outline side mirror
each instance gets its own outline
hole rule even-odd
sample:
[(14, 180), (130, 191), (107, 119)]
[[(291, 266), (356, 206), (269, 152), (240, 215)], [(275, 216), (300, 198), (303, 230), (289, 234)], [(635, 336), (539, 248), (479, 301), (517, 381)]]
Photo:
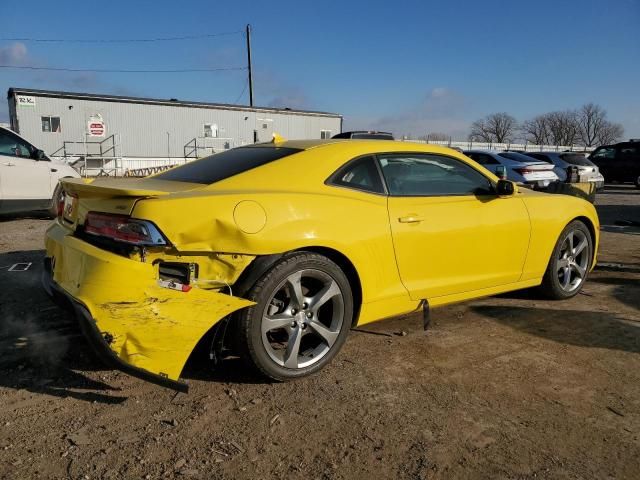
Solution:
[(515, 188), (513, 182), (506, 180), (500, 179), (496, 186), (496, 191), (499, 196), (509, 196), (515, 194)]
[(502, 180), (506, 180), (507, 178), (507, 170), (505, 166), (503, 165), (497, 165), (495, 173), (498, 178)]
[(35, 149), (34, 156), (33, 154), (35, 160), (40, 161), (45, 160), (49, 160), (46, 156), (45, 152), (43, 150), (37, 149), (36, 151)]

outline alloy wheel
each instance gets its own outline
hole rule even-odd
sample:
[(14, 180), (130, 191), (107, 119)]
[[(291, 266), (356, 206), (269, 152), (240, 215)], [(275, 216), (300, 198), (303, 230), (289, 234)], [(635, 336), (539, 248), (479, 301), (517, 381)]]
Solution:
[(559, 251), (556, 266), (556, 272), (558, 276), (559, 285), (562, 290), (566, 292), (572, 292), (581, 286), (586, 277), (589, 260), (588, 238), (586, 234), (579, 230), (572, 230), (566, 236)]
[(327, 354), (335, 343), (343, 327), (345, 310), (343, 293), (338, 284), (328, 273), (314, 269), (306, 269), (292, 273), (282, 281), (274, 291), (262, 315), (261, 326), (262, 341), (268, 355), (275, 363), (286, 368), (299, 369), (307, 367), (317, 362)]

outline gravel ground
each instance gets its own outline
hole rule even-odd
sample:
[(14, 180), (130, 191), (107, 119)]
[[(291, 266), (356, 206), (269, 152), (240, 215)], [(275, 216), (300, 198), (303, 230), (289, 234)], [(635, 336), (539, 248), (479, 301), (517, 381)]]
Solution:
[[(285, 384), (267, 383), (230, 358), (214, 372), (205, 362), (191, 361), (185, 375), (192, 387), (189, 395), (175, 393), (103, 367), (89, 349), (70, 315), (51, 304), (39, 285), (42, 239), (49, 220), (41, 218), (0, 218), (0, 478), (201, 478), (438, 479), (463, 478), (639, 478), (640, 466), (640, 190), (616, 184), (598, 195), (597, 203), (603, 227), (599, 264), (580, 295), (566, 302), (545, 302), (526, 290), (434, 310), (431, 329), (424, 334), (418, 315), (380, 322), (352, 332), (344, 348), (331, 365), (313, 377)], [(19, 262), (34, 262), (27, 272), (9, 272), (4, 267)]]

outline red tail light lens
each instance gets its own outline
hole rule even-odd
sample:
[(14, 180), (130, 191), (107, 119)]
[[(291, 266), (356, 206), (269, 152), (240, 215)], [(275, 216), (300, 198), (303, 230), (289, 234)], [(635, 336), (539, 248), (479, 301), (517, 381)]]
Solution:
[(516, 168), (515, 171), (522, 175), (526, 174), (533, 173), (536, 171), (525, 168), (519, 168), (521, 169)]
[(92, 212), (88, 212), (84, 227), (86, 233), (110, 238), (114, 240), (135, 245), (145, 246), (162, 245), (167, 245), (166, 239), (153, 223), (143, 220), (135, 219), (122, 215), (116, 215)]
[(63, 191), (58, 198), (57, 201), (57, 215), (58, 217), (62, 217), (64, 212), (65, 198), (65, 194)]

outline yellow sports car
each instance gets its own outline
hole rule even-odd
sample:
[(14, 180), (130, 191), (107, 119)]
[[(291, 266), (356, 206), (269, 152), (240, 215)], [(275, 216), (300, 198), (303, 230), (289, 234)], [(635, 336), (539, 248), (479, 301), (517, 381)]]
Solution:
[(47, 230), (44, 286), (50, 294), (74, 307), (88, 339), (123, 370), (156, 383), (183, 390), (187, 387), (179, 378), (186, 361), (199, 342), (217, 359), (231, 348), (269, 378), (283, 380), (304, 376), (320, 369), (336, 355), (353, 326), (422, 309), (427, 316), (431, 307), (538, 285), (552, 299), (570, 298), (578, 293), (595, 261), (600, 225), (593, 205), (579, 198), (530, 191), (498, 178), (456, 150), (430, 145), (378, 140), (275, 141), (271, 143), (235, 148), (144, 179), (64, 180), (58, 217)]

